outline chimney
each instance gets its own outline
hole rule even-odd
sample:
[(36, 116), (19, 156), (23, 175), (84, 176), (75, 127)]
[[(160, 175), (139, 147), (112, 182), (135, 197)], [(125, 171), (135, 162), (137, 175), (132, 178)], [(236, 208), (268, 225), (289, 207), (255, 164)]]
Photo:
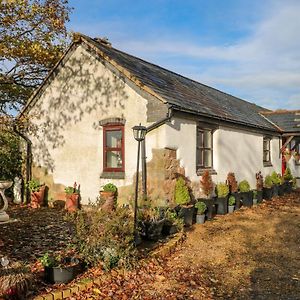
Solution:
[(103, 45), (108, 47), (112, 47), (111, 41), (110, 43), (107, 37), (99, 38), (101, 37), (96, 37), (92, 39), (97, 42), (102, 44)]

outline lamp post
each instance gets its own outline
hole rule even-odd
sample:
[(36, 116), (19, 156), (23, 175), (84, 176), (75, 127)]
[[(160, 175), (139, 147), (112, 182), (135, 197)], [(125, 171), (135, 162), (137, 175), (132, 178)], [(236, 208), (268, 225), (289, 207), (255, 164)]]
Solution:
[(135, 140), (139, 141), (138, 142), (137, 160), (136, 179), (135, 193), (134, 210), (134, 234), (135, 244), (137, 240), (137, 219), (138, 199), (138, 191), (139, 171), (140, 151), (140, 143), (145, 139), (146, 131), (147, 133), (147, 128), (143, 126), (140, 125), (132, 127)]

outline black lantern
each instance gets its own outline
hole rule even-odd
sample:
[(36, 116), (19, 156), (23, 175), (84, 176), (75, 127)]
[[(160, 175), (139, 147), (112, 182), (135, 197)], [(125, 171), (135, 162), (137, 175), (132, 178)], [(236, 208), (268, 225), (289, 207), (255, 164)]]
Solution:
[(141, 126), (141, 124), (136, 126), (135, 126), (131, 129), (133, 129), (133, 133), (135, 140), (137, 140), (139, 142), (143, 141), (145, 139), (146, 131), (147, 133), (147, 128), (145, 126)]

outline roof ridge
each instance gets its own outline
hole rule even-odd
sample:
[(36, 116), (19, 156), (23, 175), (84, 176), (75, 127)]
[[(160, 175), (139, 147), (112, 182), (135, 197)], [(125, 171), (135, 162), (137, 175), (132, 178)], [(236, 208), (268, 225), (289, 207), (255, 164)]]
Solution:
[[(216, 91), (220, 93), (225, 94), (238, 100), (255, 106), (258, 108), (268, 111), (270, 110), (266, 108), (258, 105), (254, 103), (241, 98), (235, 96), (227, 92), (222, 91), (216, 88), (200, 82), (196, 80), (168, 69), (159, 65), (148, 61), (144, 59), (128, 53), (124, 51), (118, 49), (110, 45), (109, 48), (115, 50), (115, 51), (126, 55), (139, 60), (145, 63), (161, 69), (169, 73), (171, 73), (175, 75), (200, 85)], [(92, 38), (82, 34), (85, 38), (87, 38), (91, 40), (95, 43), (99, 44), (104, 47), (108, 47), (108, 46), (95, 40)]]

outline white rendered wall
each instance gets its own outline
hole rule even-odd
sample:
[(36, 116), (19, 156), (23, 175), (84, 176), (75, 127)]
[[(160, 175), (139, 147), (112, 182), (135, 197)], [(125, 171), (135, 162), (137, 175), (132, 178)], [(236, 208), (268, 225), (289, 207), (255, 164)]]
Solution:
[[(281, 172), (281, 160), (279, 157), (279, 139), (275, 136), (271, 142), (271, 153), (272, 167), (264, 167), (263, 162), (263, 135), (224, 127), (221, 127), (213, 133), (213, 166), (218, 175), (213, 175), (213, 180), (217, 183), (226, 180), (228, 172), (234, 172), (238, 181), (245, 179), (249, 181), (251, 188), (255, 188), (256, 180), (254, 174), (261, 170), (264, 176), (271, 173), (274, 170), (279, 173)], [(166, 126), (166, 132), (165, 147), (177, 149), (177, 158), (180, 159), (181, 166), (185, 168), (186, 175), (192, 181), (199, 181), (201, 177), (196, 174), (196, 122), (179, 118), (173, 118), (172, 123)]]
[[(96, 200), (101, 186), (108, 182), (114, 182), (118, 187), (131, 184), (136, 168), (137, 143), (133, 137), (132, 127), (140, 123), (146, 126), (151, 125), (146, 123), (147, 109), (147, 101), (126, 84), (113, 76), (112, 72), (99, 61), (95, 59), (83, 48), (79, 46), (43, 93), (34, 107), (30, 112), (33, 123), (39, 126), (39, 131), (31, 137), (33, 144), (33, 159), (35, 166), (46, 167), (49, 173), (53, 175), (54, 183), (72, 186), (75, 181), (81, 185), (81, 195), (83, 203)], [(125, 118), (125, 179), (116, 180), (108, 179), (99, 179), (103, 169), (103, 132), (102, 127), (98, 125), (101, 119), (116, 118)], [(164, 147), (161, 142), (164, 138), (161, 128), (153, 131), (147, 137), (147, 151), (148, 159), (151, 159), (151, 149)]]

